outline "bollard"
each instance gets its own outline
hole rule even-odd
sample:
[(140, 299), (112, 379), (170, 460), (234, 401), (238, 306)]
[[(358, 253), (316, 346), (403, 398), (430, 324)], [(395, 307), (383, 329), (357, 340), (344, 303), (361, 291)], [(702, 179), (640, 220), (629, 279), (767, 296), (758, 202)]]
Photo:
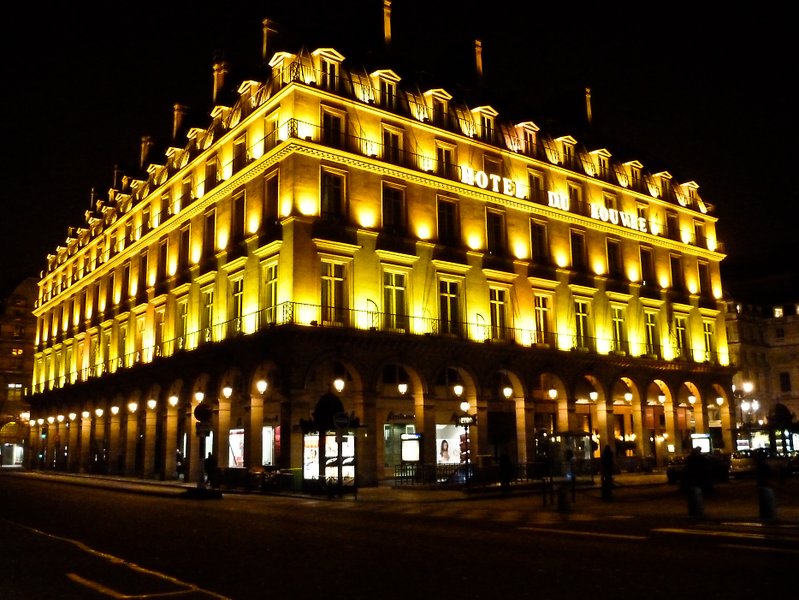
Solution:
[(766, 486), (758, 486), (759, 512), (760, 519), (776, 519), (776, 503), (773, 488)]
[(688, 505), (688, 512), (690, 517), (704, 517), (704, 511), (703, 492), (701, 487), (695, 486), (687, 487)]
[(557, 493), (557, 506), (558, 512), (566, 513), (571, 511), (571, 505), (569, 495), (569, 491), (566, 485), (558, 486)]

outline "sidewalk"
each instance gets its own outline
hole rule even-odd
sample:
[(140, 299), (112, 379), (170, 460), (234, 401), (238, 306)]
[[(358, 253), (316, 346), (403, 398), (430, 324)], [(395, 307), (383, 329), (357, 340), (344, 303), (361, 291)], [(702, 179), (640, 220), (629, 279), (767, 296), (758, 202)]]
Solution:
[[(332, 498), (333, 502), (392, 503), (436, 503), (467, 502), (477, 504), (490, 504), (495, 510), (536, 511), (567, 514), (574, 518), (581, 516), (606, 516), (689, 517), (687, 495), (676, 485), (668, 484), (663, 473), (625, 473), (616, 475), (611, 502), (602, 500), (599, 480), (581, 482), (574, 486), (560, 482), (545, 496), (540, 486), (523, 484), (513, 485), (510, 493), (504, 493), (498, 488), (476, 490), (456, 489), (434, 489), (410, 486), (382, 486), (360, 488), (356, 497)], [(2, 473), (45, 480), (55, 480), (68, 484), (122, 490), (143, 494), (170, 497), (190, 497), (197, 489), (197, 482), (165, 481), (98, 475), (15, 470)], [(760, 520), (760, 502), (755, 481), (745, 480), (716, 485), (714, 494), (704, 494), (702, 500), (705, 520), (755, 522)], [(772, 522), (799, 525), (799, 477), (773, 486), (775, 502), (774, 518), (767, 519)], [(260, 497), (272, 496), (323, 499), (327, 497), (299, 492), (269, 493), (239, 489), (221, 489), (221, 496), (239, 494)], [(564, 488), (559, 495), (558, 484)]]

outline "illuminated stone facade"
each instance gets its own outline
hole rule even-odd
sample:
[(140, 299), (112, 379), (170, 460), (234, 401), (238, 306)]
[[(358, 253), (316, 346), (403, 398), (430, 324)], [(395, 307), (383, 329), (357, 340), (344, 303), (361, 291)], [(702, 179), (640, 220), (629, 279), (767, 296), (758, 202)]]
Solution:
[(591, 431), (597, 450), (583, 448), (577, 459), (590, 459), (607, 443), (618, 443), (619, 456), (664, 458), (669, 450), (685, 452), (692, 432), (716, 431), (717, 444), (730, 444), (729, 402), (731, 383), (715, 217), (693, 181), (679, 182), (668, 172), (649, 173), (639, 161), (617, 162), (610, 149), (588, 147), (570, 136), (554, 138), (531, 121), (507, 124), (492, 105), (466, 106), (445, 89), (420, 90), (387, 64), (366, 70), (332, 48), (272, 53), (263, 81), (238, 81), (235, 100), (222, 102), (216, 92), (226, 87), (224, 64), (215, 66), (215, 107), (206, 128), (191, 128), (157, 163), (144, 161), (145, 175), (124, 175), (48, 259), (39, 287), (32, 416), (52, 432), (41, 451), (46, 467), (175, 478), (178, 450), (188, 458), (188, 478), (199, 475), (193, 408), (201, 394), (214, 409), (211, 443), (221, 466), (304, 468), (304, 425), (337, 375), (345, 382), (339, 396), (357, 439), (357, 481), (366, 486), (391, 477), (402, 461), (400, 435), (421, 433), (421, 463), (436, 465), (441, 430), (451, 425), (464, 398), (478, 421), (470, 430), (472, 460), (487, 464), (505, 450), (520, 465), (535, 461), (544, 441)]

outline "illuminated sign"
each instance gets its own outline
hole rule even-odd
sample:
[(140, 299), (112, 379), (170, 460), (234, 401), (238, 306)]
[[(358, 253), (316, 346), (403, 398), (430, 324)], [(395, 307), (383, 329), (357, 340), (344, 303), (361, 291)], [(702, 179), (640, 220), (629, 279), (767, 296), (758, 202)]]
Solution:
[(627, 228), (645, 233), (648, 231), (647, 221), (644, 217), (640, 217), (633, 213), (624, 212), (616, 209), (610, 209), (602, 205), (596, 204), (591, 204), (591, 218), (605, 222), (609, 222), (615, 225), (620, 225)]
[(461, 183), (478, 187), (482, 189), (489, 189), (494, 192), (522, 199), (524, 198), (523, 190), (512, 179), (493, 174), (488, 174), (483, 171), (476, 171), (468, 167), (461, 167)]

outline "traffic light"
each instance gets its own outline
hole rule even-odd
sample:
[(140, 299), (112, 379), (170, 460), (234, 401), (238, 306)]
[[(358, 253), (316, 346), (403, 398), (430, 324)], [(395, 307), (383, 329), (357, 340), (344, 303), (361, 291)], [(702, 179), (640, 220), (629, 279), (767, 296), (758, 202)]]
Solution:
[(469, 445), (468, 434), (465, 433), (460, 435), (460, 463), (469, 463)]

